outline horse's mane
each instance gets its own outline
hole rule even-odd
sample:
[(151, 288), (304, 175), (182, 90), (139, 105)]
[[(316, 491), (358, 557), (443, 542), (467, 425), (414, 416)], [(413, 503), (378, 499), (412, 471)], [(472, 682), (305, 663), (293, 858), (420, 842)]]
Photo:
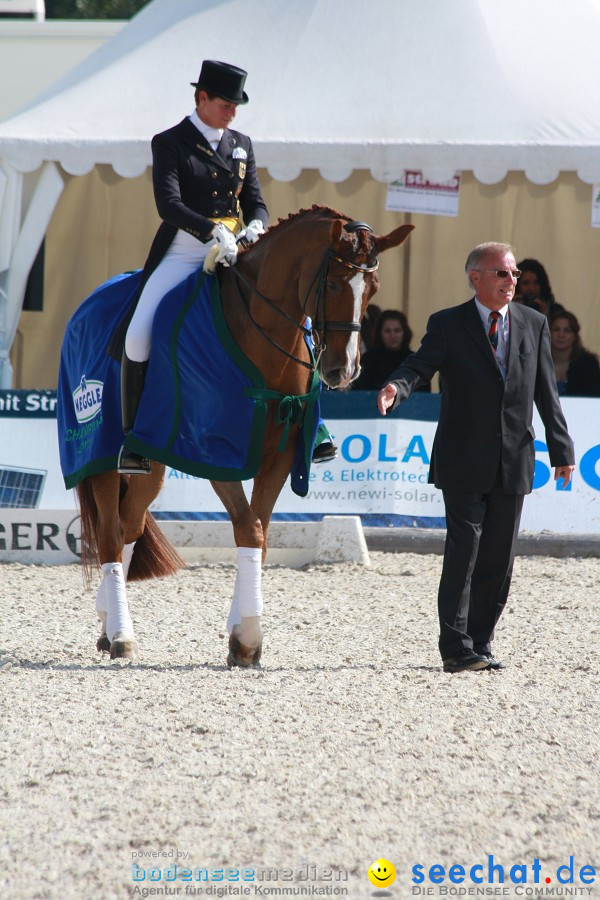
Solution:
[(302, 209), (294, 213), (290, 213), (287, 217), (278, 219), (277, 225), (271, 226), (274, 228), (293, 221), (300, 217), (308, 216), (321, 217), (325, 217), (337, 219), (343, 219), (347, 221), (351, 221), (350, 217), (328, 207), (313, 204), (310, 209)]
[(250, 252), (260, 243), (304, 217), (321, 218), (340, 219), (348, 222), (352, 221), (351, 217), (325, 206), (321, 206), (315, 203), (310, 209), (300, 209), (299, 211), (291, 213), (286, 217), (279, 217), (277, 222), (269, 227), (259, 242), (251, 245), (242, 252), (245, 254)]

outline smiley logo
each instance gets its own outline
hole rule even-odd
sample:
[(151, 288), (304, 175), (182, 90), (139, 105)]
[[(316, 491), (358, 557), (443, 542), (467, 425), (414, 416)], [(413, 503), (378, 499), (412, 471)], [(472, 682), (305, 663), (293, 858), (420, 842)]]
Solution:
[(369, 881), (376, 887), (382, 888), (390, 886), (394, 881), (396, 877), (396, 870), (393, 864), (387, 860), (380, 858), (371, 864), (368, 870)]

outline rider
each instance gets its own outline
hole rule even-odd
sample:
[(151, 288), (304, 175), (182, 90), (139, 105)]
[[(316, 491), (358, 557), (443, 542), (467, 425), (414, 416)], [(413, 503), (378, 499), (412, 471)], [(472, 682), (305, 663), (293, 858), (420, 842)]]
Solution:
[[(268, 213), (258, 180), (252, 143), (248, 136), (229, 128), (238, 106), (249, 101), (244, 89), (247, 71), (227, 63), (204, 59), (195, 89), (195, 111), (174, 127), (155, 136), (152, 141), (154, 194), (158, 212), (163, 220), (154, 239), (143, 273), (143, 289), (126, 333), (121, 369), (122, 430), (127, 435), (133, 427), (142, 392), (150, 352), (152, 324), (155, 311), (165, 294), (199, 268), (214, 245), (219, 249), (215, 261), (234, 266), (238, 251), (236, 240), (253, 244), (268, 226)], [(150, 473), (150, 460), (123, 447), (119, 455), (118, 470), (130, 474)], [(335, 457), (336, 449), (327, 433), (315, 450), (314, 461), (327, 461)], [(240, 232), (240, 214), (248, 226)]]
[[(204, 60), (197, 83), (190, 83), (195, 89), (195, 111), (174, 127), (155, 136), (152, 141), (154, 194), (158, 213), (163, 220), (154, 239), (144, 271), (144, 286), (126, 334), (121, 370), (122, 426), (126, 435), (132, 429), (141, 397), (150, 350), (152, 322), (157, 307), (166, 293), (200, 267), (213, 245), (218, 247), (216, 261), (234, 265), (238, 251), (235, 234), (253, 244), (268, 226), (268, 213), (258, 180), (252, 143), (249, 137), (229, 128), (239, 105), (249, 102), (244, 89), (247, 71), (224, 62)], [(150, 460), (123, 448), (119, 456), (119, 471), (131, 474), (150, 472)], [(240, 214), (248, 225), (240, 233)]]

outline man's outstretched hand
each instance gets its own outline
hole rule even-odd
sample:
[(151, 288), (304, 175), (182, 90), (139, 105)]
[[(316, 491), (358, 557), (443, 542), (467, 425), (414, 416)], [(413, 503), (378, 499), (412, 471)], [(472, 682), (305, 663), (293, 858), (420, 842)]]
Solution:
[(377, 398), (377, 405), (380, 413), (385, 416), (388, 410), (393, 406), (397, 393), (397, 388), (391, 384), (386, 384), (379, 392)]

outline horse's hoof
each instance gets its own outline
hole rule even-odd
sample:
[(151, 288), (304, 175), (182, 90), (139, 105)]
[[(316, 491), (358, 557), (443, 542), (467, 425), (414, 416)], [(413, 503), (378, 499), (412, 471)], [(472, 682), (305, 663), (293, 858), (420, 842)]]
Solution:
[(139, 646), (135, 638), (114, 638), (110, 646), (110, 660), (121, 659), (126, 659), (134, 661), (139, 656)]
[(229, 668), (237, 667), (261, 669), (260, 660), (262, 652), (262, 644), (255, 648), (248, 647), (241, 643), (233, 633), (229, 638), (229, 651), (226, 662)]
[(96, 645), (97, 651), (103, 653), (103, 652), (110, 653), (111, 649), (111, 645), (106, 633), (104, 632), (99, 637)]

